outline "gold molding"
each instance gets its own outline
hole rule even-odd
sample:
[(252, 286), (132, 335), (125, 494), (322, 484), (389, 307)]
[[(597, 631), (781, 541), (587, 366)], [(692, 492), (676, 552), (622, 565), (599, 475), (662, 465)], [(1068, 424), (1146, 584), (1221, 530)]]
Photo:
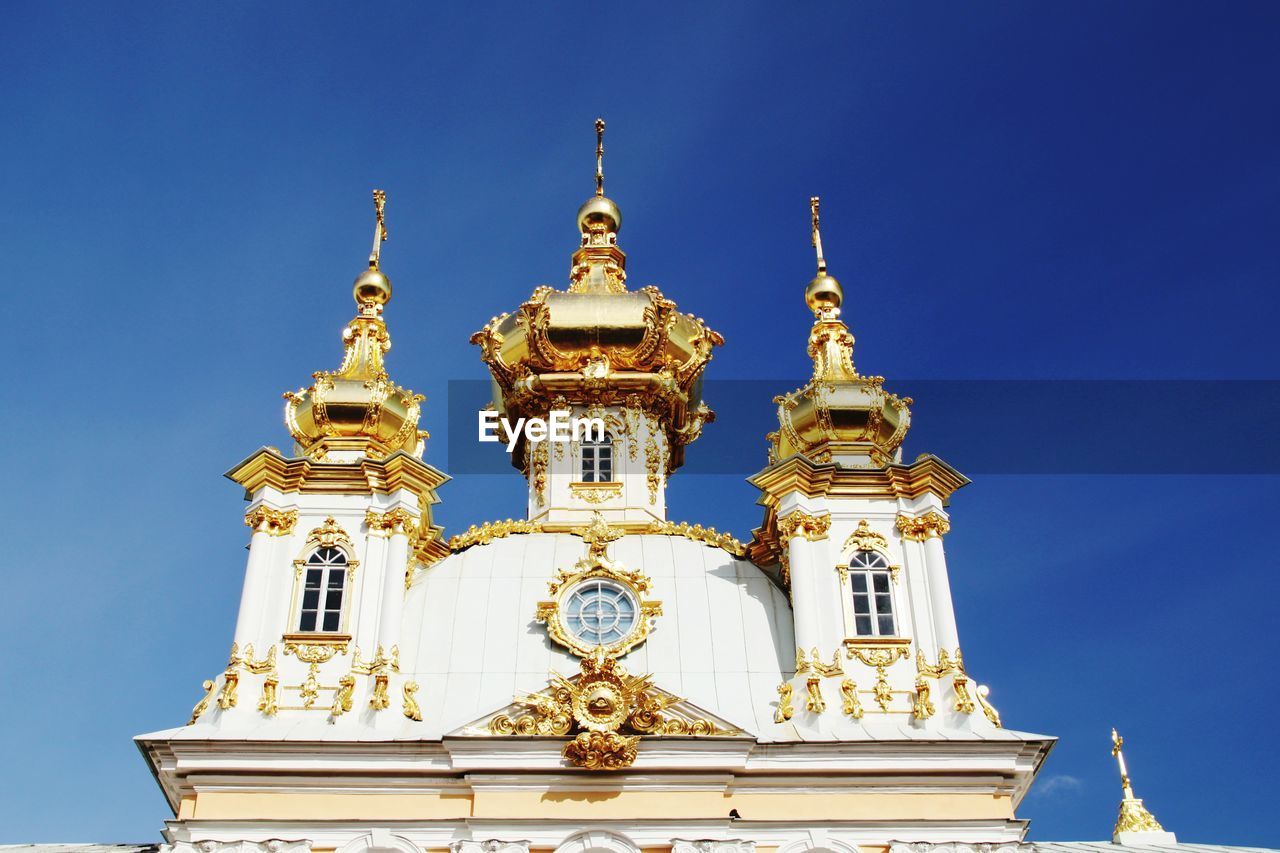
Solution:
[(598, 505), (613, 499), (621, 498), (623, 494), (623, 484), (620, 480), (596, 483), (576, 482), (570, 484), (570, 492), (573, 497), (594, 505)]
[[(728, 532), (721, 533), (714, 528), (686, 522), (656, 521), (648, 522), (621, 522), (611, 525), (629, 534), (678, 536), (712, 547), (717, 547), (735, 557), (749, 560), (749, 547)], [(463, 533), (455, 535), (448, 540), (450, 550), (456, 553), (478, 544), (483, 545), (506, 536), (542, 533), (571, 533), (580, 536), (581, 525), (572, 523), (547, 523), (534, 521), (506, 519), (501, 521), (491, 521), (471, 526)]]
[(872, 693), (883, 711), (887, 711), (893, 693), (887, 679), (886, 669), (898, 660), (907, 658), (909, 653), (910, 640), (906, 638), (860, 638), (844, 640), (848, 658), (858, 660), (867, 666), (876, 668), (877, 681)]
[(830, 664), (826, 664), (821, 661), (818, 650), (815, 646), (807, 659), (803, 648), (797, 648), (795, 669), (797, 675), (812, 672), (819, 676), (826, 677), (837, 677), (845, 675), (840, 659), (839, 649), (834, 650)]
[(270, 536), (279, 537), (289, 535), (293, 530), (299, 517), (297, 509), (285, 510), (277, 510), (263, 504), (259, 505), (245, 514), (244, 523), (255, 533), (264, 532)]
[(344, 494), (388, 494), (403, 489), (419, 496), (429, 495), (432, 503), (436, 502), (434, 490), (448, 481), (450, 477), (401, 449), (382, 459), (363, 458), (352, 463), (331, 463), (304, 457), (285, 457), (277, 449), (264, 447), (226, 473), (227, 477), (243, 487), (250, 497), (266, 486), (284, 494), (303, 493)]
[(929, 511), (923, 515), (914, 517), (903, 514), (898, 515), (895, 521), (895, 526), (905, 540), (921, 542), (934, 537), (941, 538), (949, 532), (951, 527), (948, 519), (934, 511)]
[(348, 551), (350, 556), (353, 549), (352, 543), (346, 532), (336, 521), (334, 517), (330, 516), (325, 518), (323, 524), (309, 532), (307, 539), (308, 548), (315, 546), (326, 547), (342, 547)]

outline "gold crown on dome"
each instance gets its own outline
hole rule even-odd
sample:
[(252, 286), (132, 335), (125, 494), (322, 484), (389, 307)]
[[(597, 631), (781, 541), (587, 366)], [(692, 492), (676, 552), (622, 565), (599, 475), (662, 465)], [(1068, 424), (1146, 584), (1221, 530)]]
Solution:
[[(723, 338), (700, 318), (682, 312), (654, 286), (631, 291), (626, 288), (626, 257), (616, 242), (622, 216), (617, 205), (603, 194), (603, 120), (597, 120), (596, 191), (580, 208), (576, 219), (582, 242), (572, 256), (568, 288), (562, 291), (541, 285), (518, 310), (496, 317), (470, 338), (479, 347), (496, 383), (495, 404), (508, 416), (543, 416), (554, 407), (576, 404), (639, 405), (657, 416), (667, 430), (672, 450), (672, 469), (682, 462), (683, 446), (697, 438), (703, 424), (715, 417), (701, 399), (700, 374)], [(512, 455), (515, 466), (524, 467), (521, 451)]]
[(374, 190), (376, 221), (373, 246), (368, 267), (355, 280), (352, 292), (359, 309), (357, 316), (343, 329), (344, 358), (338, 370), (315, 372), (313, 385), (297, 392), (285, 392), (285, 422), (301, 453), (323, 462), (330, 451), (355, 451), (368, 458), (381, 458), (401, 450), (420, 457), (427, 432), (418, 430), (422, 397), (391, 382), (382, 361), (392, 342), (381, 314), (392, 293), (390, 281), (380, 270), (381, 243), (387, 239), (384, 215), (386, 193)]
[(867, 458), (874, 466), (892, 463), (909, 428), (911, 399), (891, 394), (883, 389), (884, 377), (859, 375), (853, 364), (854, 337), (840, 317), (844, 291), (838, 281), (828, 273), (819, 228), (819, 197), (810, 199), (812, 241), (817, 257), (817, 274), (806, 288), (806, 302), (816, 318), (808, 340), (808, 354), (815, 364), (812, 378), (803, 388), (775, 398), (780, 430), (769, 434), (772, 462), (799, 453), (816, 462), (830, 462), (834, 456), (853, 455)]

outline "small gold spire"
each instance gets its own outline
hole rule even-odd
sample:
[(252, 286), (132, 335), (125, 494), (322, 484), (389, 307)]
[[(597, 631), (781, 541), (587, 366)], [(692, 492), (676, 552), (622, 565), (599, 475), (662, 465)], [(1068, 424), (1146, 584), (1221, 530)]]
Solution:
[(812, 244), (816, 251), (818, 274), (826, 273), (827, 267), (823, 252), (820, 230), (820, 197), (815, 196), (810, 198), (811, 218), (812, 233), (811, 238)]
[(604, 151), (603, 142), (603, 135), (605, 127), (605, 121), (601, 118), (595, 119), (595, 126), (597, 138), (596, 155), (596, 197), (604, 197), (603, 182), (603, 155)]
[(1135, 796), (1132, 786), (1123, 752), (1124, 741), (1114, 727), (1111, 732), (1112, 747), (1111, 754), (1117, 759), (1123, 790), (1123, 797), (1113, 835), (1114, 840), (1122, 842), (1125, 836), (1131, 834), (1156, 834), (1167, 835), (1172, 839), (1172, 834), (1166, 832), (1156, 819), (1144, 806), (1142, 800)]
[(387, 240), (388, 234), (385, 224), (385, 213), (386, 193), (380, 189), (374, 189), (373, 193), (376, 215), (375, 231), (372, 249), (369, 259), (369, 267), (375, 270), (379, 268), (381, 247), (381, 243)]

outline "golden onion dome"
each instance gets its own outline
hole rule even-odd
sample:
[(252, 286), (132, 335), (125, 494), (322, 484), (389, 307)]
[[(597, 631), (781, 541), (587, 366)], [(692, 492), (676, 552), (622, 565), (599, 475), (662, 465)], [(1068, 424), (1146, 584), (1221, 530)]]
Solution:
[[(601, 163), (603, 122), (597, 121), (597, 194), (580, 207), (577, 220), (582, 242), (572, 257), (567, 290), (539, 287), (518, 310), (495, 318), (472, 336), (495, 381), (495, 403), (507, 418), (543, 416), (565, 404), (642, 406), (657, 416), (670, 438), (672, 469), (682, 462), (684, 448), (714, 416), (701, 399), (701, 372), (723, 338), (697, 317), (683, 313), (654, 286), (631, 291), (626, 288), (626, 257), (616, 242), (622, 214), (615, 203), (604, 196)], [(525, 461), (513, 453), (513, 464), (522, 468)]]
[(285, 393), (285, 422), (300, 452), (319, 461), (352, 461), (360, 457), (381, 458), (401, 450), (420, 457), (426, 433), (418, 430), (422, 397), (393, 383), (384, 369), (384, 357), (392, 343), (381, 313), (391, 296), (391, 284), (379, 267), (381, 242), (387, 238), (383, 216), (385, 193), (374, 191), (377, 220), (373, 249), (368, 268), (355, 279), (353, 293), (360, 313), (343, 329), (344, 358), (338, 370), (313, 373), (314, 384), (303, 390)]
[(883, 389), (884, 377), (859, 375), (853, 364), (854, 336), (839, 318), (843, 295), (842, 286), (827, 273), (818, 226), (818, 198), (811, 199), (813, 243), (818, 255), (818, 274), (806, 287), (805, 300), (816, 319), (809, 337), (808, 352), (815, 365), (811, 382), (793, 392), (777, 397), (779, 430), (770, 434), (772, 462), (798, 453), (818, 462), (836, 461), (859, 466), (882, 466), (895, 461), (910, 424), (910, 398), (896, 396)]

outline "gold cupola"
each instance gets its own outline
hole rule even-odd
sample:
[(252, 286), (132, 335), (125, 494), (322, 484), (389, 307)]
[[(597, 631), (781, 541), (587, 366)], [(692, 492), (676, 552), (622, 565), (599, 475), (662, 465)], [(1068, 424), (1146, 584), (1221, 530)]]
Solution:
[(359, 313), (341, 332), (345, 353), (339, 370), (315, 372), (313, 385), (297, 392), (285, 392), (285, 421), (299, 452), (318, 461), (349, 462), (363, 457), (380, 459), (402, 449), (420, 458), (426, 432), (418, 430), (422, 396), (397, 386), (387, 375), (383, 360), (392, 343), (381, 313), (393, 294), (390, 281), (380, 269), (381, 244), (387, 237), (384, 214), (385, 192), (374, 190), (376, 221), (374, 239), (368, 266), (354, 281), (353, 292)]
[[(618, 206), (604, 195), (602, 166), (604, 120), (596, 120), (596, 192), (579, 209), (576, 220), (582, 242), (572, 256), (568, 286), (564, 291), (541, 285), (518, 310), (496, 317), (470, 338), (478, 346), (495, 382), (494, 403), (504, 418), (547, 417), (550, 411), (571, 406), (622, 406), (645, 409), (663, 425), (671, 448), (669, 471), (683, 463), (683, 449), (714, 416), (701, 399), (701, 373), (723, 338), (697, 317), (682, 312), (653, 285), (632, 292), (626, 288), (625, 255), (616, 242), (622, 219)], [(520, 444), (512, 456), (513, 465), (527, 471), (526, 449)]]
[(796, 391), (774, 398), (778, 408), (779, 431), (769, 434), (771, 463), (799, 453), (816, 462), (837, 462), (859, 467), (880, 467), (895, 461), (910, 424), (910, 398), (900, 397), (883, 390), (884, 377), (859, 375), (853, 364), (854, 337), (840, 317), (844, 291), (838, 281), (828, 273), (823, 252), (819, 224), (819, 198), (810, 199), (812, 238), (817, 257), (817, 275), (806, 287), (805, 299), (816, 319), (809, 336), (808, 352), (815, 365), (810, 382)]

